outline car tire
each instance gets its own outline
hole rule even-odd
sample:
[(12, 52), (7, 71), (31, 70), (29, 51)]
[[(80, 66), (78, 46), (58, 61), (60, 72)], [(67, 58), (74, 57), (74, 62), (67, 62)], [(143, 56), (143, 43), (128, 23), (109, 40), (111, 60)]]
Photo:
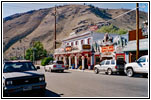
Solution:
[(65, 72), (63, 71), (65, 70), (61, 70), (61, 73)]
[(126, 71), (126, 73), (128, 77), (132, 77), (134, 74), (134, 72), (132, 68), (128, 68)]
[(107, 71), (108, 76), (109, 75), (112, 75), (112, 70), (109, 68)]
[(39, 95), (43, 97), (44, 95), (45, 97), (45, 93), (46, 89), (44, 88), (45, 89), (40, 89), (39, 91)]
[(94, 72), (96, 73), (94, 74), (98, 74), (99, 72), (98, 68), (95, 68)]
[(148, 76), (148, 74), (143, 74), (142, 76), (145, 78), (149, 77)]
[(53, 72), (51, 68), (49, 68), (49, 72)]

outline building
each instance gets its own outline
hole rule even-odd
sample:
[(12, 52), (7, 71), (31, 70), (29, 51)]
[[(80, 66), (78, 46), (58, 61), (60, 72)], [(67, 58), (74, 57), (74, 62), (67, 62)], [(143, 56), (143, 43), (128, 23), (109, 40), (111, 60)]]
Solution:
[[(136, 48), (137, 50), (136, 41), (136, 30), (131, 30), (133, 31), (129, 31), (128, 42), (127, 44), (123, 50), (123, 51), (126, 55), (126, 61), (127, 63), (134, 62), (135, 62), (136, 58)], [(148, 32), (146, 31), (143, 30), (145, 29), (139, 29), (139, 57), (143, 56), (144, 55), (148, 55)]]
[[(93, 31), (88, 31), (86, 32), (81, 34), (77, 34), (74, 32), (69, 34), (71, 35), (67, 38), (62, 40), (62, 45), (60, 48), (56, 49), (54, 55), (56, 60), (60, 60), (64, 61), (65, 66), (66, 64), (69, 65), (70, 68), (76, 69), (80, 67), (82, 67), (82, 69), (93, 69), (93, 66), (99, 63), (103, 57), (106, 57), (111, 56), (110, 59), (115, 58), (116, 52), (122, 53), (120, 52), (123, 50), (119, 51), (118, 51), (123, 42), (123, 38), (116, 34), (111, 34), (109, 38), (107, 34), (107, 36), (105, 35), (104, 37), (104, 34), (92, 32)], [(104, 55), (104, 54), (106, 51), (103, 50), (106, 48), (103, 47), (111, 45), (112, 47), (109, 47), (110, 50), (112, 48), (111, 53), (112, 51), (111, 55)], [(103, 51), (105, 52), (101, 52)], [(108, 49), (107, 51), (108, 52)]]

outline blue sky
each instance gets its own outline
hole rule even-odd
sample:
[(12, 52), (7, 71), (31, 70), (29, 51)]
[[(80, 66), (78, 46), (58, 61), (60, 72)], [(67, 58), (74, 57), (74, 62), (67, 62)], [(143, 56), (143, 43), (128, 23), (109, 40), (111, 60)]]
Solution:
[[(53, 7), (56, 5), (61, 5), (74, 4), (72, 3), (50, 3), (52, 2), (44, 3), (33, 3), (29, 2), (31, 3), (3, 3), (3, 18), (17, 13), (21, 13), (26, 12), (32, 10), (36, 10), (44, 8), (48, 8)], [(86, 5), (91, 4), (97, 7), (101, 8), (116, 9), (123, 8), (130, 9), (134, 9), (136, 7), (136, 3), (105, 3), (101, 2), (103, 3), (99, 2), (101, 3), (85, 3), (88, 4)], [(140, 8), (141, 12), (142, 11), (148, 12), (148, 3), (139, 3), (139, 6), (145, 6), (144, 8)], [(74, 3), (75, 4), (81, 4), (81, 5), (84, 3), (76, 3), (78, 2)]]

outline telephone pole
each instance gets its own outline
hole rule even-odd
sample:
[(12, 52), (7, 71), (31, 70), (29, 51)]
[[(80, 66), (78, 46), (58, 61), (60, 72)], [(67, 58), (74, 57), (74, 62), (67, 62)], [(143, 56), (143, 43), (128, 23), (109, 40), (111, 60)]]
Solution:
[(139, 5), (140, 4), (136, 3), (136, 43), (137, 47), (136, 54), (136, 61), (139, 57)]
[(55, 7), (55, 50), (56, 48), (56, 5)]

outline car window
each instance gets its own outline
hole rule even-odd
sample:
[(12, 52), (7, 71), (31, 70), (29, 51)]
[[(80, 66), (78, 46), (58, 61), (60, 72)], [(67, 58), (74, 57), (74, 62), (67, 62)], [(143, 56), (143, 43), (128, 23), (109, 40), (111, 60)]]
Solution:
[(110, 63), (110, 61), (106, 61), (106, 65), (109, 65)]
[(32, 70), (36, 70), (35, 66), (30, 62), (8, 62), (4, 64), (4, 70), (3, 68), (4, 73), (7, 72), (20, 72)]
[(138, 59), (137, 62), (142, 63), (142, 62), (146, 62), (146, 57), (142, 57)]
[(115, 60), (111, 60), (111, 64), (114, 65), (115, 64)]
[(63, 64), (63, 61), (58, 61), (55, 63), (59, 64)]
[(104, 65), (105, 61), (103, 61), (99, 64)]

